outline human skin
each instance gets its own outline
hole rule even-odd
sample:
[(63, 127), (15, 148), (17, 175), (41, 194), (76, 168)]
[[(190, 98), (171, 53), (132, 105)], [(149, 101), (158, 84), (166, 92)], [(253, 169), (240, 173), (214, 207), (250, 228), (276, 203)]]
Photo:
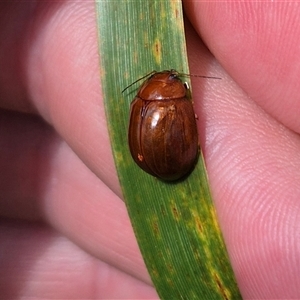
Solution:
[[(82, 299), (153, 299), (157, 297), (137, 246), (122, 197), (111, 152), (103, 105), (99, 74), (99, 64), (94, 6), (93, 1), (71, 1), (49, 2), (0, 2), (0, 217), (0, 288), (2, 297), (15, 299), (30, 297)], [(235, 274), (242, 294), (244, 298), (268, 299), (299, 298), (300, 294), (300, 227), (300, 139), (299, 63), (300, 9), (296, 3), (213, 2), (185, 1), (187, 44), (191, 74), (218, 76), (223, 80), (193, 79), (193, 98), (198, 121), (199, 136), (206, 163), (215, 206)]]

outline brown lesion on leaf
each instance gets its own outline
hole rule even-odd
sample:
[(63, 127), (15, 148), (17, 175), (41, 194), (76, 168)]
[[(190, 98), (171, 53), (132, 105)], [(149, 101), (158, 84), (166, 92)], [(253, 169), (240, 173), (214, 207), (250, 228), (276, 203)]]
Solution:
[(170, 2), (172, 6), (173, 14), (174, 15), (176, 19), (180, 18), (181, 16), (180, 12), (178, 8), (178, 2), (177, 0), (173, 0)]
[(170, 264), (168, 264), (167, 267), (170, 273), (174, 273), (174, 267)]
[(191, 245), (194, 256), (195, 260), (199, 263), (200, 263), (202, 262), (200, 253), (199, 252), (199, 248), (193, 245), (192, 246)]
[(155, 51), (157, 55), (160, 53), (160, 45), (161, 44), (157, 43), (155, 45)]
[(228, 290), (224, 287), (219, 277), (215, 272), (214, 274), (214, 278), (216, 283), (218, 287), (218, 289), (223, 298), (223, 299), (227, 300), (231, 299), (230, 298), (228, 294)]
[(159, 277), (159, 273), (155, 267), (153, 266), (152, 265), (151, 272), (152, 276), (153, 276), (157, 278)]
[(157, 236), (161, 233), (160, 232), (159, 230), (158, 223), (157, 222), (153, 222), (152, 227), (154, 233), (156, 237)]
[(198, 218), (196, 218), (195, 221), (197, 231), (201, 234), (203, 234), (203, 226), (201, 220)]
[(156, 38), (154, 42), (153, 49), (153, 53), (157, 64), (160, 64), (161, 63), (162, 53), (162, 47), (161, 42), (160, 40)]
[(176, 220), (178, 220), (180, 216), (180, 214), (176, 206), (173, 206), (171, 207), (173, 215)]
[(174, 286), (174, 283), (172, 279), (170, 278), (165, 279), (167, 280), (168, 284), (172, 287)]

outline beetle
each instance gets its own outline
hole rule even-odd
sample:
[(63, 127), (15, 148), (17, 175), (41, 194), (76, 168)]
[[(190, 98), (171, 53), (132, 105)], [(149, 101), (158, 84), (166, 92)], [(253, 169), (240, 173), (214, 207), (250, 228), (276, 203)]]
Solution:
[[(130, 118), (128, 132), (128, 140), (130, 152), (133, 159), (140, 168), (151, 175), (165, 181), (176, 181), (189, 174), (195, 168), (199, 153), (198, 136), (196, 120), (192, 102), (188, 95), (190, 94), (187, 85), (183, 84), (179, 76), (186, 75), (191, 75), (179, 73), (176, 70), (172, 69), (159, 72), (154, 71), (134, 82), (130, 86), (143, 78), (148, 77), (142, 84), (130, 106)], [(129, 86), (123, 90), (124, 92)]]

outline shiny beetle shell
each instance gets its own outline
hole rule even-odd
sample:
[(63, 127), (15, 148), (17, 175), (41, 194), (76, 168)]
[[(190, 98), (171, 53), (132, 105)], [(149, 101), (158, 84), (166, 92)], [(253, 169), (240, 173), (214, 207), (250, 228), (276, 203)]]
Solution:
[(199, 149), (198, 144), (198, 136), (195, 115), (192, 103), (187, 95), (188, 91), (186, 87), (180, 79), (177, 71), (173, 70), (168, 70), (160, 72), (155, 72), (141, 86), (136, 96), (131, 104), (128, 137), (130, 152), (136, 164), (146, 172), (163, 180), (168, 181), (174, 181), (179, 179), (191, 172), (197, 161)]

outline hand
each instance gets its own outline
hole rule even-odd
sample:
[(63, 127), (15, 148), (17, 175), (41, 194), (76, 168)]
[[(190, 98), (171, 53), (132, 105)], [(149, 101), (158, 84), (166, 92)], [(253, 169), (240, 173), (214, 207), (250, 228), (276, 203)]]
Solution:
[[(33, 5), (2, 2), (0, 6), (0, 37), (3, 42), (0, 51), (0, 170), (0, 210), (2, 218), (0, 230), (2, 254), (0, 283), (2, 296), (12, 297), (87, 298), (157, 298), (140, 255), (122, 199), (110, 147), (101, 95), (96, 31), (93, 2), (42, 2)], [(290, 21), (299, 14), (295, 8), (283, 9), (282, 5), (253, 4), (254, 15), (248, 14), (252, 7), (233, 4), (189, 2), (185, 5), (189, 18), (224, 69), (212, 57), (203, 46), (198, 35), (189, 26), (187, 34), (191, 73), (197, 74), (221, 76), (222, 80), (203, 80), (202, 84), (193, 84), (193, 94), (196, 112), (199, 118), (199, 131), (217, 211), (238, 282), (245, 298), (298, 297), (297, 283), (299, 263), (297, 236), (299, 224), (298, 183), (299, 125), (295, 79), (298, 69), (296, 57), (298, 27), (296, 22), (278, 29), (278, 14), (282, 11), (282, 20)], [(197, 17), (192, 11), (192, 5), (196, 5)], [(260, 11), (254, 7), (268, 7)]]
[(3, 299), (13, 298), (42, 297), (61, 299), (153, 298), (157, 297), (140, 254), (121, 195), (110, 147), (101, 95), (94, 5), (93, 1), (71, 2), (35, 2), (35, 4), (2, 2), (0, 6), (0, 37), (2, 42), (0, 52), (0, 150), (0, 177), (1, 247), (0, 288)]
[[(236, 2), (225, 3), (215, 2), (187, 1), (185, 6), (186, 12), (198, 33), (226, 71), (224, 75), (217, 71), (209, 71), (223, 78), (221, 82), (209, 81), (210, 86), (204, 93), (198, 83), (193, 85), (193, 95), (198, 94), (202, 100), (195, 103), (200, 123), (200, 133), (213, 195), (219, 219), (234, 270), (244, 299), (300, 299), (299, 278), (300, 258), (299, 254), (300, 206), (300, 187), (299, 183), (300, 169), (300, 124), (299, 77), (300, 71), (298, 38), (300, 33), (299, 8), (296, 3)], [(201, 53), (196, 49), (202, 47), (196, 34), (188, 35), (189, 44), (193, 46), (190, 51), (191, 73), (199, 74), (200, 70), (204, 70)], [(207, 64), (210, 68), (214, 68), (215, 64)]]

